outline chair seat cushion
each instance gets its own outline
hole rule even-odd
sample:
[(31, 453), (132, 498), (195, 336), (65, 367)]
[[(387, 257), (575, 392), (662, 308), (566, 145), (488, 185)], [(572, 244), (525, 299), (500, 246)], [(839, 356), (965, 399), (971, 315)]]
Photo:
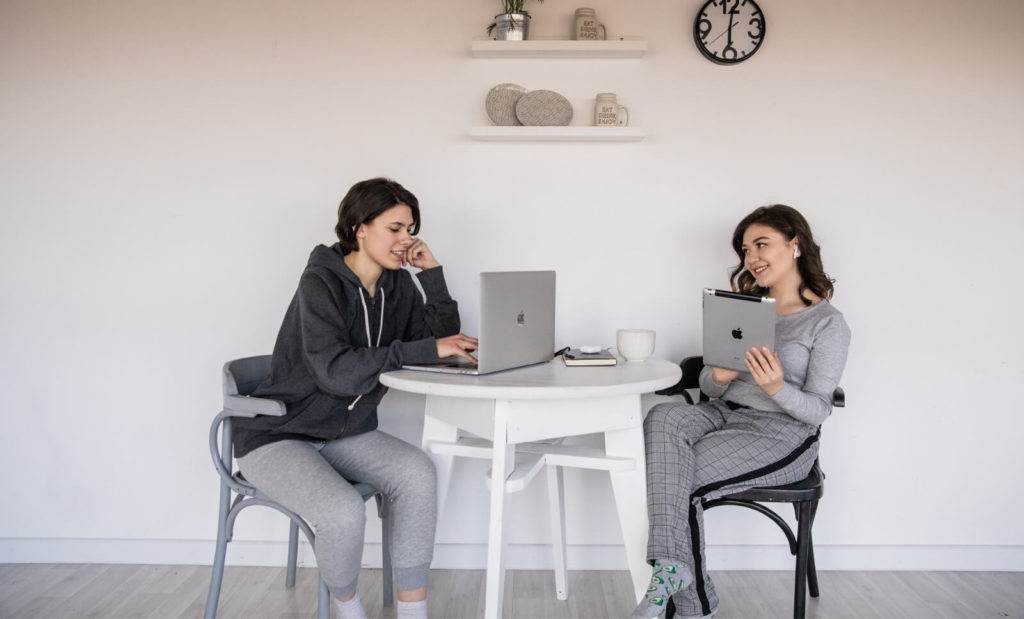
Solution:
[[(244, 476), (240, 471), (236, 471), (233, 476), (235, 481), (246, 488), (252, 491), (243, 493), (247, 495), (266, 500), (272, 500), (264, 494), (257, 488), (247, 481)], [(362, 482), (350, 482), (355, 490), (359, 492), (364, 501), (368, 501), (378, 493), (378, 490), (369, 484)]]
[(824, 474), (816, 462), (807, 477), (800, 481), (790, 484), (781, 486), (750, 488), (736, 493), (723, 496), (722, 499), (763, 502), (789, 502), (815, 500), (823, 497), (824, 485)]

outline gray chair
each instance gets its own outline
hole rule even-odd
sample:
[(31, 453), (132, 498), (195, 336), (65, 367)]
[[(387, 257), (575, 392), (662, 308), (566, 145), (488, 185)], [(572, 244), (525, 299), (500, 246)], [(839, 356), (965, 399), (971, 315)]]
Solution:
[[(252, 505), (262, 505), (279, 511), (290, 519), (289, 542), (286, 576), (286, 587), (293, 587), (295, 582), (299, 529), (303, 532), (311, 545), (315, 545), (315, 534), (302, 518), (264, 495), (237, 472), (233, 472), (232, 419), (236, 417), (252, 418), (258, 415), (282, 416), (286, 412), (284, 402), (249, 396), (270, 372), (271, 356), (265, 355), (238, 359), (226, 363), (223, 369), (223, 386), (224, 408), (211, 423), (209, 442), (212, 459), (221, 480), (217, 543), (205, 613), (206, 619), (213, 619), (216, 615), (225, 562), (227, 544), (232, 538), (235, 519), (242, 510)], [(390, 558), (391, 526), (387, 497), (367, 483), (354, 483), (354, 488), (362, 494), (363, 500), (376, 499), (383, 532), (382, 554), (383, 578), (383, 605), (390, 606), (394, 601), (392, 574)], [(318, 616), (322, 619), (329, 619), (331, 614), (330, 597), (326, 583), (320, 577)]]

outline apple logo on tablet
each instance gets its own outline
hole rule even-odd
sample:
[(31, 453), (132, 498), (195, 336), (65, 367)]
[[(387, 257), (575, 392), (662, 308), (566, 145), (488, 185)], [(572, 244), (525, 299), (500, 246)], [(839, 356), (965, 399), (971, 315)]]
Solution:
[(731, 334), (733, 338), (738, 340), (743, 339), (743, 337), (742, 328), (736, 328), (731, 331)]
[(525, 324), (525, 312), (521, 310), (518, 314), (516, 318), (516, 324), (519, 326), (524, 326)]

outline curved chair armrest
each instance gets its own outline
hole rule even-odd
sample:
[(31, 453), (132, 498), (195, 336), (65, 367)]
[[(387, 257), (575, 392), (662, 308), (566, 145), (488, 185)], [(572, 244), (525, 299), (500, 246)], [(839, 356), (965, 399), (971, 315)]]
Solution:
[(279, 416), (284, 416), (286, 412), (285, 404), (278, 400), (238, 395), (224, 395), (224, 410), (222, 414), (226, 416), (245, 417), (251, 418), (258, 415)]
[[(692, 356), (683, 359), (680, 364), (681, 372), (681, 378), (674, 386), (655, 392), (659, 395), (682, 395), (688, 403), (693, 404), (694, 403), (688, 389), (699, 389), (699, 377), (703, 364), (703, 356)], [(705, 396), (700, 399), (706, 399)]]
[[(245, 492), (233, 477), (230, 464), (232, 457), (230, 443), (231, 439), (230, 424), (224, 426), (224, 431), (220, 432), (221, 426), (231, 418), (253, 418), (259, 415), (276, 416), (283, 416), (286, 412), (285, 404), (277, 400), (235, 395), (224, 395), (225, 408), (216, 416), (211, 424), (209, 436), (209, 447), (212, 459), (217, 470), (224, 481), (237, 492), (241, 493)], [(218, 446), (218, 437), (219, 433), (222, 442), (223, 446)]]
[(704, 366), (703, 357), (699, 355), (685, 358), (681, 361), (680, 365), (682, 372), (681, 383), (683, 383), (689, 388), (699, 388), (700, 374)]

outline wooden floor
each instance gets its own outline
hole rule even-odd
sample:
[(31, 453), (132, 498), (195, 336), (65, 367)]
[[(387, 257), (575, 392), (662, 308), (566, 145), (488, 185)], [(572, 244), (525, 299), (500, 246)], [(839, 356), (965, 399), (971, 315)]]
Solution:
[[(0, 564), (0, 618), (71, 618), (202, 617), (210, 575), (209, 566)], [(821, 598), (808, 601), (807, 616), (825, 618), (1024, 618), (1024, 573), (964, 572), (820, 572)], [(555, 599), (551, 571), (512, 571), (507, 574), (505, 616), (518, 619), (570, 618), (626, 618), (633, 607), (628, 572), (580, 571), (569, 573), (570, 596), (566, 602)], [(315, 569), (300, 569), (295, 589), (284, 588), (284, 568), (227, 567), (219, 609), (220, 618), (316, 617), (317, 582)], [(716, 619), (792, 617), (792, 572), (713, 572), (721, 602)], [(482, 616), (484, 597), (484, 571), (432, 570), (430, 578), (430, 616), (445, 619)], [(361, 574), (359, 592), (370, 618), (395, 618), (394, 607), (381, 608), (381, 570), (366, 570)]]

